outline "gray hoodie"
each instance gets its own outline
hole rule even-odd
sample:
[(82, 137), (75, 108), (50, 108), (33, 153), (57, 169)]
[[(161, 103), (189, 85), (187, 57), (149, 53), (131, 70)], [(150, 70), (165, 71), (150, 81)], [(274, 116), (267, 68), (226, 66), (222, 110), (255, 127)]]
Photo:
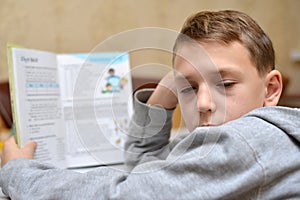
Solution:
[(125, 152), (126, 164), (130, 167), (130, 171), (122, 171), (107, 167), (101, 167), (86, 173), (77, 173), (73, 171), (60, 169), (35, 161), (23, 159), (15, 159), (7, 163), (0, 171), (0, 184), (4, 193), (14, 199), (136, 199), (300, 199), (300, 110), (282, 107), (266, 107), (257, 109), (238, 119), (216, 127), (199, 127), (191, 133), (179, 136), (169, 143), (172, 112), (158, 108), (145, 105), (144, 103), (150, 95), (149, 91), (136, 92), (135, 112), (133, 116)]

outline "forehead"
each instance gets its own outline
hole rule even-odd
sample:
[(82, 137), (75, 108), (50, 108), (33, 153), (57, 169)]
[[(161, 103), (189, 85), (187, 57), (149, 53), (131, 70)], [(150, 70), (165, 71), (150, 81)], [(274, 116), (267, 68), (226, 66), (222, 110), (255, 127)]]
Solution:
[(257, 73), (256, 68), (250, 59), (249, 51), (242, 45), (238, 42), (233, 42), (227, 45), (220, 44), (215, 42), (207, 42), (205, 43), (187, 43), (181, 44), (178, 49), (174, 58), (174, 69), (186, 77), (189, 73), (193, 73), (197, 72), (203, 75), (214, 74), (219, 73), (223, 74), (230, 73), (248, 73), (253, 72)]

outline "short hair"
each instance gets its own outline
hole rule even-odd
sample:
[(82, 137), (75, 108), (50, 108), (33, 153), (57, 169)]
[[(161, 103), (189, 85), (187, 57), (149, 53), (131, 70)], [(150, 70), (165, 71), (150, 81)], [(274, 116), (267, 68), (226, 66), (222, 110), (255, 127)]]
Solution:
[(173, 50), (173, 58), (174, 60), (179, 43), (188, 39), (186, 38), (192, 39), (198, 42), (205, 42), (214, 41), (226, 45), (230, 44), (232, 42), (236, 41), (240, 43), (249, 51), (250, 59), (256, 67), (258, 72), (261, 76), (275, 68), (275, 54), (272, 42), (265, 32), (262, 29), (251, 17), (244, 13), (232, 10), (224, 10), (220, 11), (205, 11), (199, 12), (189, 17), (185, 22), (176, 40)]

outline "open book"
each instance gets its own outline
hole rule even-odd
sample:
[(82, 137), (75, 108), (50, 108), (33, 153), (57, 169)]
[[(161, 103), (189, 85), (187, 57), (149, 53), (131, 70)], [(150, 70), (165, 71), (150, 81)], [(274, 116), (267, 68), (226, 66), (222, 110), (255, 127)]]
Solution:
[(123, 146), (132, 110), (132, 86), (128, 53), (118, 52), (70, 54), (59, 54), (43, 51), (29, 49), (8, 45), (8, 52), (9, 78), (13, 114), (17, 143), (21, 146), (25, 145), (28, 140), (34, 140), (39, 144), (35, 154), (35, 159), (47, 162), (62, 168), (71, 168), (123, 163)]

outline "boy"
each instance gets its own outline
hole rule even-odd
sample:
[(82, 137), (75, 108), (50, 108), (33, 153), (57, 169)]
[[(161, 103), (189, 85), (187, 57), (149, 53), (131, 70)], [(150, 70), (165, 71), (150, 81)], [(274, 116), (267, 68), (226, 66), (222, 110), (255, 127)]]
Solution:
[[(102, 168), (83, 174), (58, 169), (23, 158), (32, 158), (36, 143), (31, 142), (23, 149), (17, 149), (13, 139), (7, 141), (4, 149), (3, 166), (1, 173), (0, 184), (5, 194), (17, 199), (164, 199), (293, 199), (300, 198), (300, 155), (299, 110), (280, 107), (275, 107), (280, 97), (282, 86), (280, 73), (274, 69), (274, 53), (271, 41), (261, 29), (249, 16), (237, 11), (220, 11), (218, 12), (200, 12), (188, 19), (184, 25), (174, 47), (174, 84), (172, 72), (165, 77), (154, 91), (150, 90), (139, 91), (135, 95), (135, 112), (133, 116), (125, 153), (127, 166), (134, 167), (131, 172), (120, 172), (107, 168)], [(172, 112), (178, 101), (187, 127), (191, 133), (169, 142)]]

